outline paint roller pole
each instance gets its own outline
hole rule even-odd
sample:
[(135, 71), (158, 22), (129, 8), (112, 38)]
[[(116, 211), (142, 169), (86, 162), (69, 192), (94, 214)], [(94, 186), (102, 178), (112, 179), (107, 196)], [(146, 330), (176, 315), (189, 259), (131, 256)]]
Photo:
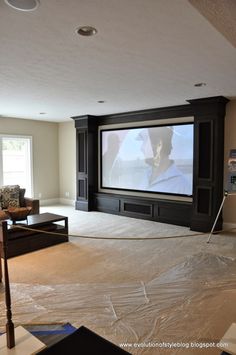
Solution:
[(228, 195), (228, 191), (225, 191), (224, 194), (224, 196), (218, 212), (212, 228), (209, 235), (207, 242), (208, 243), (209, 243), (212, 235), (214, 231), (215, 226), (217, 222), (222, 209), (226, 198)]

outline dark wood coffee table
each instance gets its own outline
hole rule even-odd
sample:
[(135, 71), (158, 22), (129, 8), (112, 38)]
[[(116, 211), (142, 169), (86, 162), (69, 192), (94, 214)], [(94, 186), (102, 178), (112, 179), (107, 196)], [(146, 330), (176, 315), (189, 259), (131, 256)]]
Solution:
[[(7, 238), (8, 242), (7, 256), (8, 258), (16, 256), (51, 246), (68, 241), (68, 217), (54, 214), (50, 213), (41, 213), (43, 214), (29, 215), (27, 218), (27, 224), (22, 225), (22, 227), (27, 227), (31, 230), (28, 230), (17, 228), (17, 224), (13, 226), (8, 225), (8, 234)], [(48, 232), (52, 232), (56, 234), (46, 233)], [(58, 222), (63, 222), (62, 224), (58, 224)]]
[(31, 228), (33, 227), (35, 228), (38, 226), (43, 226), (48, 224), (49, 223), (64, 221), (65, 223), (64, 228), (66, 228), (68, 233), (68, 217), (63, 216), (50, 213), (41, 213), (43, 214), (39, 214), (29, 215), (27, 218), (27, 226)]

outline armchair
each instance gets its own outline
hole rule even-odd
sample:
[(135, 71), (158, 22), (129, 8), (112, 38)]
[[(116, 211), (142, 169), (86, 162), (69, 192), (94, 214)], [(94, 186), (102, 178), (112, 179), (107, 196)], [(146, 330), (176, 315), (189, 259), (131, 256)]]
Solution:
[(9, 207), (31, 207), (32, 209), (30, 213), (33, 214), (39, 214), (39, 200), (37, 199), (29, 198), (24, 196), (25, 194), (25, 189), (21, 188), (17, 185), (9, 185), (7, 186), (2, 186), (0, 189), (0, 220), (4, 220), (9, 218), (6, 212), (5, 212), (8, 208)]

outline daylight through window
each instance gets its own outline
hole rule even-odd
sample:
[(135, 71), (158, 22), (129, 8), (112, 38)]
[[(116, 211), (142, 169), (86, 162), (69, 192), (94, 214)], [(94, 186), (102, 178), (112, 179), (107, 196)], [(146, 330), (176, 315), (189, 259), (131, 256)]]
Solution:
[(32, 183), (32, 158), (31, 160), (32, 152), (32, 137), (9, 136), (5, 135), (0, 135), (0, 185), (13, 185), (17, 184), (21, 187), (26, 189), (26, 195), (31, 198), (33, 194)]

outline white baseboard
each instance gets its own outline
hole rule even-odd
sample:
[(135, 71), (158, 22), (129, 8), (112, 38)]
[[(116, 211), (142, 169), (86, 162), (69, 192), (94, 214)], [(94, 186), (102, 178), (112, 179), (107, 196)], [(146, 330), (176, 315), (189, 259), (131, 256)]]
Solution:
[(45, 206), (61, 204), (66, 205), (75, 206), (75, 201), (70, 199), (62, 198), (55, 198), (57, 199), (52, 199), (40, 200), (40, 206)]
[(58, 198), (54, 199), (52, 199), (40, 200), (40, 206), (42, 206), (55, 205), (60, 203), (60, 199)]
[(75, 206), (75, 201), (70, 199), (60, 198), (59, 201), (60, 204), (66, 205)]
[(227, 223), (223, 223), (223, 230), (232, 229), (232, 228), (236, 228), (236, 224), (234, 223), (229, 223), (225, 222)]

